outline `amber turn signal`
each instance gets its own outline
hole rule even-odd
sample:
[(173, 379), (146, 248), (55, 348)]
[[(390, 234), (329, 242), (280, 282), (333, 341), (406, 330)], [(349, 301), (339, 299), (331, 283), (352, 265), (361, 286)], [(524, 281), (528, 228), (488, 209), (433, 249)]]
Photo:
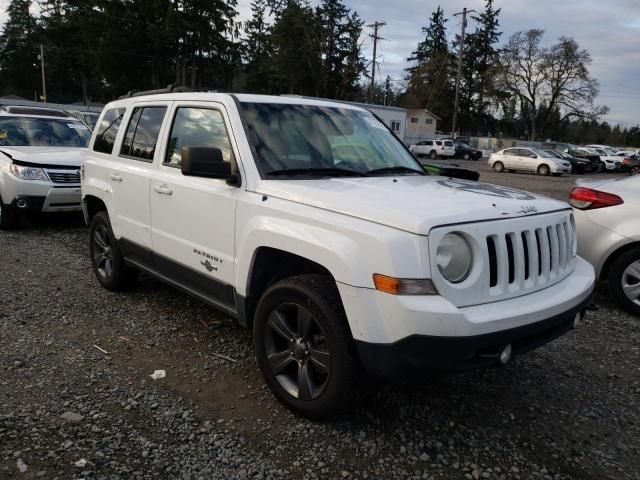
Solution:
[(376, 290), (393, 295), (436, 295), (437, 291), (429, 279), (400, 279), (379, 274), (374, 274), (373, 279)]

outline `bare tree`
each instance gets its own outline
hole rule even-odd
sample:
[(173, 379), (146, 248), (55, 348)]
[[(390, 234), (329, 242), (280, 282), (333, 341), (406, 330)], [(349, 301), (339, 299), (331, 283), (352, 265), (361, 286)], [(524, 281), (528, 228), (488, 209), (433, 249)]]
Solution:
[(561, 37), (558, 42), (550, 47), (540, 46), (544, 31), (539, 29), (532, 29), (525, 32), (518, 32), (512, 36), (501, 52), (498, 81), (500, 88), (518, 100), (521, 115), (525, 117), (529, 138), (535, 140), (538, 131), (543, 132), (550, 123), (575, 118), (595, 119), (608, 111), (607, 107), (595, 107), (594, 101), (599, 92), (599, 82), (590, 76), (588, 68), (591, 62), (590, 54), (584, 49), (580, 49), (576, 41), (567, 37)]

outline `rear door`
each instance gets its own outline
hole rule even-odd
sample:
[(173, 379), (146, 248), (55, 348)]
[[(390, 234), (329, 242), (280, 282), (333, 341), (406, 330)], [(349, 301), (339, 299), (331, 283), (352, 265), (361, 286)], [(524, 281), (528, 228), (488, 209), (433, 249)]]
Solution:
[(116, 229), (126, 256), (133, 258), (143, 256), (146, 261), (150, 259), (152, 244), (151, 240), (149, 199), (150, 181), (154, 160), (157, 154), (157, 142), (162, 129), (170, 102), (154, 102), (135, 105), (125, 117), (123, 123), (126, 127), (121, 144), (114, 153), (106, 173), (106, 179), (113, 191), (111, 220)]
[(223, 106), (215, 102), (175, 102), (171, 112), (170, 128), (164, 137), (162, 157), (159, 167), (151, 177), (151, 219), (155, 266), (161, 272), (191, 291), (216, 303), (221, 307), (233, 310), (235, 303), (233, 280), (235, 250), (234, 241), (236, 202), (243, 189), (227, 184), (225, 180), (182, 175), (181, 169), (181, 148), (187, 146), (203, 146), (220, 148), (225, 161), (235, 164), (236, 154), (226, 112)]
[(506, 169), (517, 169), (518, 167), (517, 155), (518, 153), (517, 149), (514, 148), (504, 149), (503, 156), (503, 163)]

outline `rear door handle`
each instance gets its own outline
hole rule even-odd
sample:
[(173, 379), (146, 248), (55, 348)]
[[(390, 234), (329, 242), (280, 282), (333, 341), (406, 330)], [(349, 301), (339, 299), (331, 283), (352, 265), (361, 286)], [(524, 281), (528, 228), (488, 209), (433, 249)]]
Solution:
[(122, 178), (120, 175), (114, 174), (113, 173), (109, 175), (109, 178), (113, 181), (118, 182), (122, 182), (123, 179)]
[(171, 196), (173, 192), (166, 184), (157, 184), (153, 186), (153, 190), (158, 193), (161, 194)]

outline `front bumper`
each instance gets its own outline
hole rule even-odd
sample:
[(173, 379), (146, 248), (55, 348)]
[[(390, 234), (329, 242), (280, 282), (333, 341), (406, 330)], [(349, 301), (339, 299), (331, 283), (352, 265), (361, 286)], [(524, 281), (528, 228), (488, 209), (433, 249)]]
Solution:
[[(406, 365), (424, 368), (458, 368), (479, 363), (473, 357), (500, 345), (511, 343), (517, 354), (526, 350), (525, 344), (533, 348), (549, 341), (566, 331), (578, 312), (582, 311), (589, 300), (594, 286), (594, 268), (578, 256), (573, 272), (558, 283), (532, 293), (504, 300), (459, 308), (441, 296), (394, 296), (371, 289), (359, 288), (337, 283), (351, 330), (366, 369), (374, 375), (393, 374), (394, 369)], [(377, 362), (385, 356), (396, 359)], [(407, 350), (411, 353), (407, 362)]]
[(6, 178), (3, 191), (4, 202), (17, 210), (15, 211), (34, 212), (66, 212), (79, 211), (82, 209), (81, 200), (81, 187), (79, 184), (59, 185), (46, 181), (33, 181), (23, 180), (12, 177), (8, 181)]
[(511, 355), (518, 355), (534, 349), (545, 344), (562, 335), (574, 327), (576, 319), (582, 319), (589, 300), (588, 298), (579, 304), (560, 314), (541, 321), (515, 328), (482, 335), (463, 337), (446, 337), (415, 335), (389, 345), (356, 341), (357, 349), (361, 360), (367, 372), (374, 377), (398, 377), (416, 370), (452, 370), (493, 366), (500, 364), (500, 354), (507, 346), (511, 346)]

